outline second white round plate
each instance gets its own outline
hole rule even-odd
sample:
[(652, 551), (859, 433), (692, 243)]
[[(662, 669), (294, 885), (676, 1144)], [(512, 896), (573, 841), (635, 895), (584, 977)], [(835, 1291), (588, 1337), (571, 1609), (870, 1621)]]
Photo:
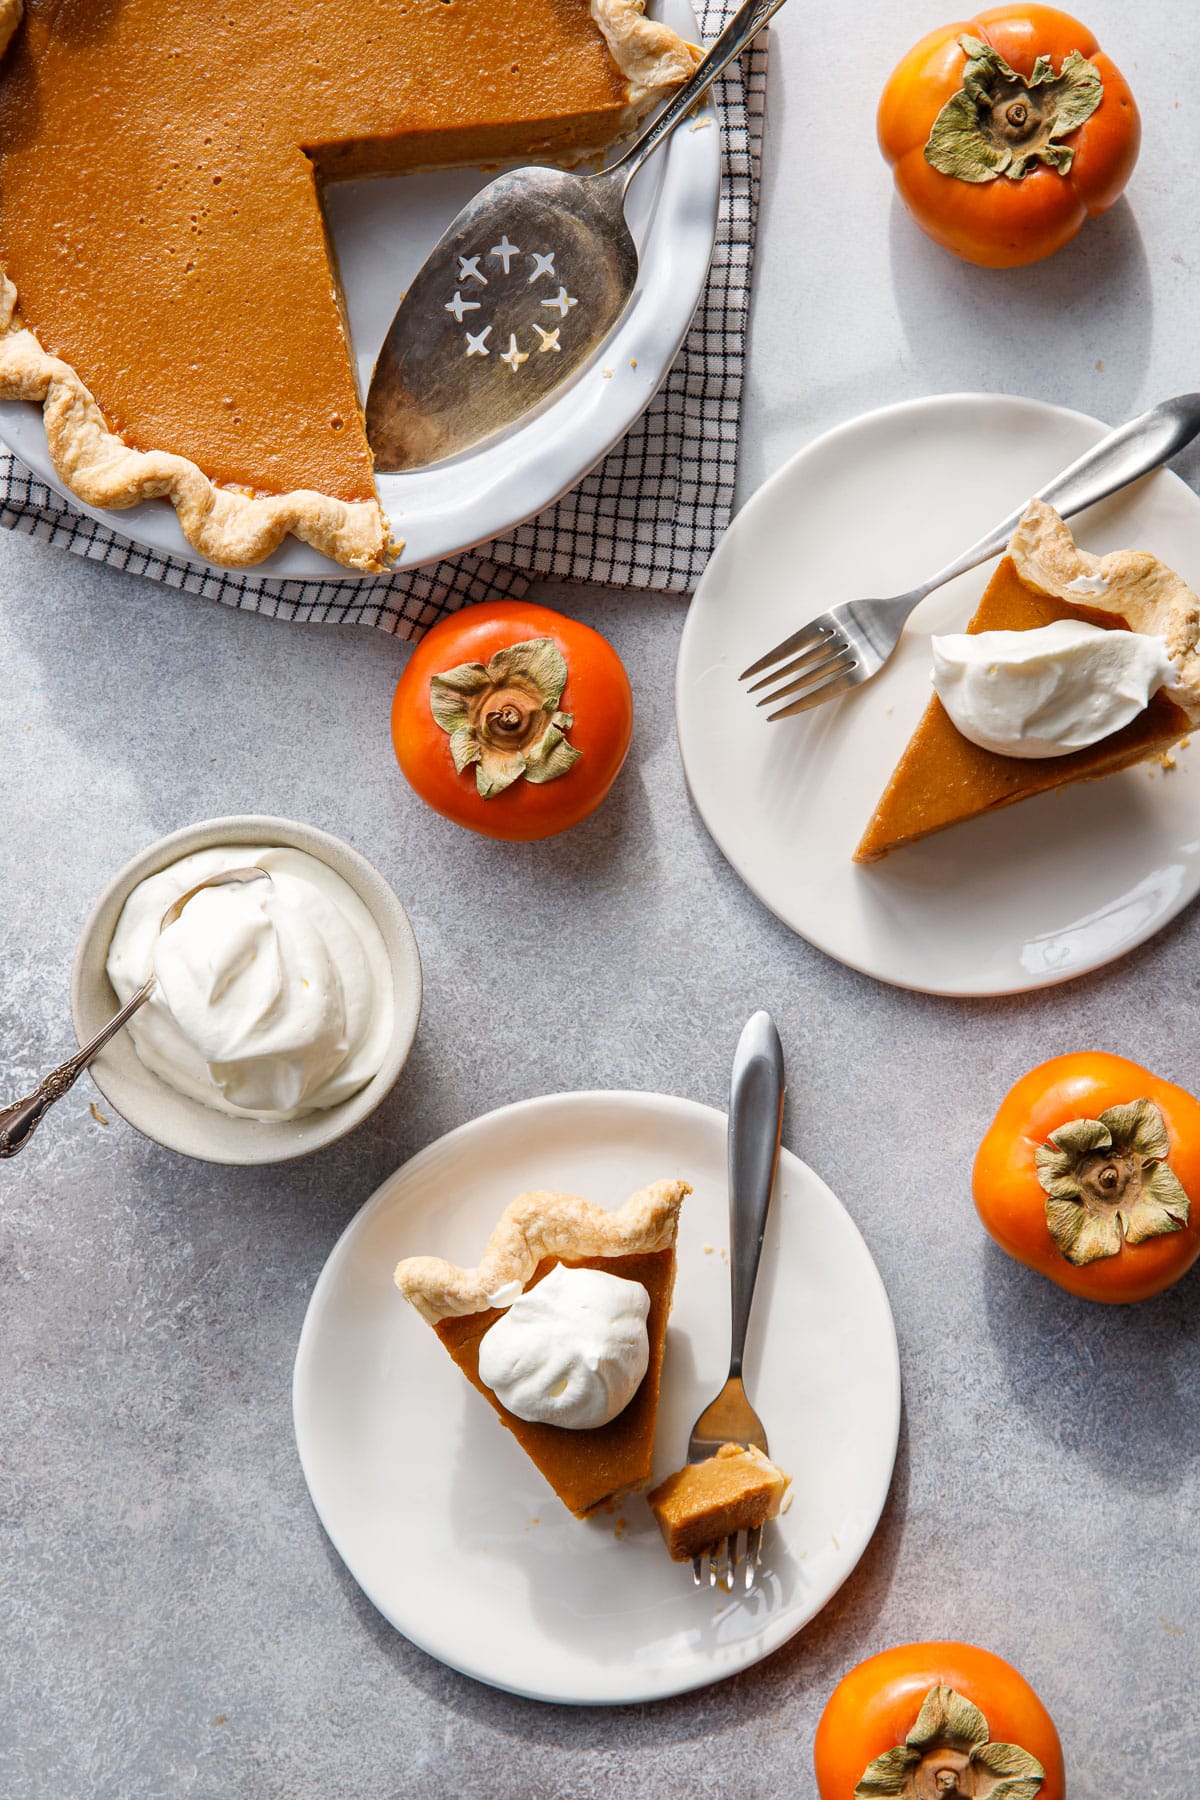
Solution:
[(655, 1455), (656, 1478), (681, 1465), (693, 1420), (725, 1379), (730, 1339), (725, 1116), (693, 1102), (644, 1093), (586, 1092), (535, 1099), (488, 1114), (440, 1139), (387, 1180), (352, 1222), (332, 1252), (312, 1295), (296, 1359), (293, 1396), (297, 1444), (311, 1496), (328, 1534), (359, 1585), (392, 1624), (433, 1656), (479, 1680), (524, 1696), (567, 1704), (639, 1703), (698, 1687), (743, 1670), (792, 1637), (829, 1599), (856, 1565), (874, 1530), (891, 1482), (899, 1422), (899, 1368), (893, 1321), (881, 1279), (857, 1229), (832, 1192), (798, 1158), (783, 1150), (765, 1241), (746, 1364), (748, 1389), (768, 1429), (773, 1457), (794, 1476), (792, 1507), (765, 1532), (760, 1585), (749, 1595), (694, 1588), (690, 1567), (670, 1562), (644, 1498), (632, 1496), (616, 1514), (581, 1522), (570, 1516), (394, 1286), (391, 1271), (401, 1256), (426, 1253), (473, 1265), (505, 1204), (528, 1188), (571, 1190), (611, 1208), (657, 1177), (683, 1176), (695, 1189), (682, 1208), (675, 1298), (668, 1335)]
[[(982, 996), (1032, 989), (1069, 979), (1114, 960), (1158, 931), (1200, 891), (1200, 788), (1181, 751), (1170, 773), (1150, 764), (1042, 796), (899, 850), (875, 866), (854, 865), (854, 848), (929, 696), (931, 634), (963, 630), (995, 566), (989, 564), (936, 591), (912, 616), (898, 649), (880, 675), (849, 696), (771, 725), (737, 675), (775, 643), (826, 608), (858, 597), (901, 593), (944, 565), (1100, 438), (1109, 427), (1082, 414), (1011, 396), (959, 394), (902, 404), (864, 416), (821, 437), (786, 464), (739, 513), (702, 578), (685, 625), (677, 672), (677, 723), (687, 781), (707, 829), (751, 890), (788, 925), (837, 960), (886, 982), (943, 995)], [(1200, 498), (1171, 472), (1160, 471), (1071, 522), (1081, 545), (1098, 553), (1126, 546), (1152, 550), (1195, 587), (1200, 585)]]

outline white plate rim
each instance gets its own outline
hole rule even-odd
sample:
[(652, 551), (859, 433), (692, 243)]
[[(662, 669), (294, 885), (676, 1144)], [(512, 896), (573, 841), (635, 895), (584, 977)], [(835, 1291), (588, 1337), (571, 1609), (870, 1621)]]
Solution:
[(846, 1563), (838, 1579), (808, 1611), (781, 1612), (755, 1640), (744, 1640), (753, 1651), (720, 1670), (694, 1663), (686, 1673), (604, 1694), (554, 1693), (498, 1678), (495, 1669), (474, 1663), (469, 1655), (452, 1654), (430, 1634), (414, 1631), (381, 1603), (340, 1545), (319, 1496), (320, 1479), (313, 1456), (306, 1449), (308, 1383), (322, 1314), (355, 1238), (370, 1213), (387, 1202), (406, 1176), (422, 1173), (431, 1162), (497, 1123), (536, 1116), (540, 1109), (624, 1105), (652, 1115), (665, 1109), (674, 1116), (725, 1130), (728, 1118), (720, 1109), (692, 1099), (644, 1090), (586, 1089), (534, 1096), (507, 1104), (463, 1122), (414, 1154), (382, 1181), (337, 1237), (309, 1297), (293, 1367), (292, 1412), (297, 1451), (312, 1505), (329, 1540), (358, 1586), (388, 1623), (430, 1657), (482, 1684), (523, 1698), (559, 1705), (620, 1706), (666, 1699), (731, 1678), (767, 1657), (803, 1630), (832, 1599), (857, 1566), (875, 1534), (893, 1485), (902, 1414), (901, 1366), (894, 1317), (882, 1276), (854, 1218), (824, 1180), (786, 1145), (781, 1147), (779, 1168), (815, 1185), (861, 1251), (864, 1275), (887, 1331), (887, 1408), (885, 1476), (864, 1516), (870, 1521), (844, 1549)]
[[(1170, 924), (1194, 900), (1197, 889), (1181, 891), (1174, 904), (1162, 911), (1146, 929), (1115, 950), (1083, 960), (1066, 970), (1006, 984), (922, 981), (884, 972), (868, 959), (849, 954), (814, 933), (801, 929), (727, 850), (688, 765), (685, 747), (685, 664), (699, 628), (697, 603), (735, 533), (744, 527), (753, 530), (756, 515), (767, 510), (779, 490), (786, 487), (807, 462), (873, 424), (941, 412), (944, 408), (1013, 403), (1087, 427), (1097, 440), (1113, 427), (1081, 410), (1023, 395), (956, 390), (893, 402), (843, 420), (806, 442), (757, 488), (736, 515), (709, 562), (694, 593), (683, 625), (676, 665), (675, 718), (677, 740), (687, 791), (705, 828), (726, 861), (757, 900), (788, 929), (846, 968), (899, 989), (941, 998), (986, 999), (1037, 991), (1081, 978), (1128, 955)], [(1170, 468), (1161, 467), (1145, 480), (1173, 483), (1200, 507), (1200, 496)]]

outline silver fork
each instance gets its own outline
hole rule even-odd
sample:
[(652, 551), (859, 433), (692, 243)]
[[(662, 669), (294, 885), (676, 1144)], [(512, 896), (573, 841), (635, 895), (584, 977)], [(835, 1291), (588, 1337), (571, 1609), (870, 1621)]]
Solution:
[[(728, 1161), (730, 1204), (731, 1354), (728, 1379), (719, 1394), (697, 1419), (688, 1443), (687, 1463), (706, 1461), (729, 1441), (768, 1452), (767, 1435), (745, 1392), (742, 1372), (745, 1341), (780, 1147), (784, 1094), (784, 1063), (779, 1035), (770, 1014), (760, 1010), (752, 1016), (742, 1032), (734, 1057), (728, 1130)], [(698, 1552), (692, 1562), (695, 1584), (702, 1585), (706, 1556), (709, 1586), (721, 1582), (731, 1589), (739, 1562), (745, 1563), (745, 1590), (753, 1588), (760, 1560), (762, 1527), (747, 1531), (744, 1550), (739, 1554), (736, 1532)]]
[[(762, 708), (790, 698), (790, 703), (767, 715), (772, 722), (801, 713), (860, 686), (879, 672), (894, 651), (908, 616), (926, 596), (949, 581), (1003, 551), (1025, 508), (1021, 507), (928, 581), (898, 597), (852, 600), (819, 615), (756, 660), (738, 679), (751, 682), (752, 693), (782, 681), (756, 703)], [(1168, 400), (1113, 431), (1041, 489), (1035, 497), (1052, 505), (1067, 518), (1115, 493), (1176, 454), (1200, 432), (1200, 393), (1189, 393)]]

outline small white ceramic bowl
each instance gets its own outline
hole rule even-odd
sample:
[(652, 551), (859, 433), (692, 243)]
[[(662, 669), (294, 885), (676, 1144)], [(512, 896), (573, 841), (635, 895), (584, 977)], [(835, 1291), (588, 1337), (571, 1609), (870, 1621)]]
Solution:
[(287, 846), (303, 851), (328, 865), (354, 890), (371, 914), (382, 935), (392, 970), (395, 1024), (387, 1054), (379, 1071), (362, 1089), (338, 1105), (286, 1122), (261, 1122), (216, 1111), (176, 1091), (142, 1064), (126, 1031), (117, 1034), (94, 1061), (89, 1071), (101, 1093), (129, 1124), (164, 1147), (201, 1160), (234, 1165), (268, 1164), (303, 1156), (335, 1142), (367, 1118), (391, 1090), (409, 1054), (419, 1019), (422, 989), (421, 965), (415, 937), (405, 910), (387, 882), (361, 855), (339, 840), (314, 826), (267, 816), (245, 815), (203, 821), (170, 834), (145, 849), (117, 874), (98, 898), (81, 931), (71, 971), (70, 994), (74, 1031), (80, 1045), (91, 1039), (120, 1006), (106, 973), (106, 958), (117, 921), (128, 895), (143, 880), (192, 853), (220, 845)]

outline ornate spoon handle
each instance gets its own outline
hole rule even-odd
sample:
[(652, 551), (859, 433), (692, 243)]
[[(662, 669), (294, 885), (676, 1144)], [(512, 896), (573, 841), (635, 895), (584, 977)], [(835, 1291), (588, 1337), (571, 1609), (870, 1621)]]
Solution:
[(0, 1110), (0, 1158), (11, 1157), (24, 1148), (50, 1107), (70, 1090), (79, 1076), (110, 1039), (145, 1001), (153, 990), (156, 978), (152, 975), (147, 981), (89, 1043), (47, 1075), (30, 1094)]

